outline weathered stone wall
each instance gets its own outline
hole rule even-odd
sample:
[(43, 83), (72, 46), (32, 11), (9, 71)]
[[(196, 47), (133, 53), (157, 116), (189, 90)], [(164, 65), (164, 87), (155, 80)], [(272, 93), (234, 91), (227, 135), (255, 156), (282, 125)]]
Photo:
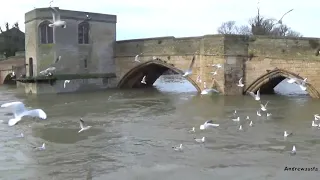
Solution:
[(103, 89), (114, 88), (116, 85), (115, 79), (107, 78), (95, 78), (93, 79), (76, 79), (70, 80), (70, 83), (66, 83), (66, 87), (64, 89), (64, 80), (57, 80), (53, 83), (52, 84), (46, 83), (26, 83), (25, 88), (25, 93), (38, 94), (52, 94), (67, 93), (85, 91), (101, 90)]
[(0, 62), (0, 84), (3, 84), (5, 78), (11, 73), (12, 73), (12, 67), (15, 70), (17, 75), (20, 75), (25, 73), (25, 68), (24, 63), (25, 65), (24, 57), (18, 56), (12, 56), (5, 60), (1, 61)]
[[(161, 38), (143, 39), (120, 41), (116, 43), (115, 55), (117, 80), (118, 82), (131, 70), (140, 64), (134, 61), (134, 57), (138, 54), (142, 53), (140, 61), (145, 62), (149, 61), (155, 56), (179, 69), (183, 71), (187, 69), (194, 53), (196, 55), (196, 59), (191, 78), (194, 82), (199, 74), (201, 76), (202, 82), (196, 84), (203, 89), (203, 81), (207, 82), (208, 86), (212, 81), (212, 77), (216, 80), (214, 85), (218, 85), (218, 89), (226, 95), (238, 95), (244, 92), (246, 88), (269, 70), (276, 68), (283, 69), (298, 74), (303, 77), (307, 77), (310, 83), (320, 92), (320, 78), (317, 76), (320, 71), (320, 56), (315, 55), (316, 50), (320, 47), (319, 39), (309, 38), (277, 38), (262, 36), (256, 36), (252, 37), (235, 35), (206, 35), (208, 36), (184, 38), (165, 37)], [(218, 63), (224, 65), (214, 77), (211, 73), (216, 70), (210, 65)], [(242, 76), (245, 87), (242, 89), (236, 85)]]
[[(95, 13), (63, 10), (57, 8), (61, 15), (62, 20), (66, 21), (67, 25), (66, 28), (55, 28), (55, 43), (51, 44), (40, 44), (39, 25), (43, 22), (48, 21), (52, 21), (52, 16), (50, 8), (39, 8), (31, 11), (25, 14), (26, 40), (26, 63), (29, 64), (29, 58), (33, 58), (33, 76), (37, 76), (39, 72), (53, 65), (57, 68), (55, 74), (90, 74), (97, 73), (101, 74), (106, 73), (115, 73), (114, 49), (116, 40), (116, 22), (117, 20), (115, 15), (99, 14)], [(40, 93), (49, 93), (53, 92), (58, 93), (78, 89), (84, 84), (89, 87), (94, 88), (98, 86), (102, 88), (107, 87), (115, 86), (115, 82), (105, 86), (105, 82), (110, 82), (115, 80), (104, 80), (100, 79), (96, 80), (77, 80), (70, 84), (73, 88), (67, 90), (58, 88), (59, 85), (55, 85), (51, 86), (47, 84), (47, 88), (45, 84), (40, 84), (37, 88), (33, 85), (28, 85), (26, 91), (30, 91), (29, 89), (36, 88), (31, 92)], [(89, 23), (89, 44), (78, 44), (78, 25), (85, 21)], [(61, 56), (61, 60), (54, 65), (55, 57)], [(90, 18), (90, 20), (86, 19), (87, 14)], [(85, 60), (87, 63), (87, 67), (85, 67)], [(27, 69), (27, 77), (29, 73)], [(55, 84), (62, 84), (58, 82)]]
[[(117, 41), (116, 46), (115, 54), (117, 80), (120, 81), (122, 77), (141, 63), (134, 62), (135, 55), (142, 53), (139, 60), (143, 63), (150, 61), (154, 56), (160, 59), (167, 64), (172, 65), (176, 68), (183, 71), (187, 70), (194, 55), (196, 55), (195, 62), (193, 68), (193, 73), (190, 77), (195, 83), (198, 75), (200, 75), (203, 82), (203, 81), (207, 82), (208, 87), (212, 81), (212, 76), (211, 72), (215, 69), (211, 68), (211, 64), (219, 63), (223, 63), (223, 36), (206, 36), (204, 37), (180, 38), (169, 37), (146, 39), (129, 40), (121, 41)], [(216, 78), (221, 87), (223, 84), (223, 76), (218, 74)], [(198, 83), (196, 84), (203, 90), (203, 83)]]
[(315, 42), (319, 43), (319, 39), (311, 38), (293, 38), (289, 39), (285, 38), (276, 38), (258, 37), (253, 40), (255, 41), (250, 41), (248, 49), (249, 53), (253, 53), (254, 57), (250, 60), (249, 58), (245, 64), (245, 88), (249, 86), (262, 75), (267, 74), (267, 71), (274, 70), (275, 68), (282, 69), (297, 74), (303, 78), (308, 78), (308, 82), (320, 93), (320, 56), (316, 56), (315, 52), (318, 47)]

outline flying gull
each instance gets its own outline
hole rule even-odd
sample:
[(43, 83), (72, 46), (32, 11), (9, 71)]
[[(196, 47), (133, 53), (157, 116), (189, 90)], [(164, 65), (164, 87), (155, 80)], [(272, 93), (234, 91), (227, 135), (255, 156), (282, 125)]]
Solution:
[(38, 117), (42, 119), (46, 119), (47, 117), (46, 113), (41, 109), (37, 109), (27, 110), (25, 106), (22, 102), (9, 102), (11, 103), (6, 103), (1, 105), (1, 107), (7, 108), (5, 107), (11, 107), (13, 112), (14, 118), (9, 120), (8, 123), (9, 126), (12, 126), (18, 123), (21, 119), (21, 118), (25, 116)]

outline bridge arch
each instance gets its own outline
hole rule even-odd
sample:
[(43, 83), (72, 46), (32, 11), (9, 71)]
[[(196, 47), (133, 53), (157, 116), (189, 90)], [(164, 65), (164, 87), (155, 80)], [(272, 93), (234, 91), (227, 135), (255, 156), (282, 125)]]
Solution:
[[(170, 69), (171, 70), (176, 73), (179, 74), (183, 75), (184, 73), (183, 71), (171, 65), (166, 63), (159, 59), (155, 60), (151, 60), (146, 62), (144, 62), (136, 66), (130, 70), (123, 76), (119, 82), (117, 87), (120, 88), (130, 88), (145, 87), (152, 86), (157, 79), (166, 71)], [(201, 92), (201, 88), (197, 85), (193, 79), (188, 76), (184, 78), (186, 79), (196, 88), (198, 92)], [(143, 77), (146, 75), (146, 84), (142, 84), (141, 81)]]
[[(267, 73), (261, 76), (254, 81), (248, 86), (244, 92), (245, 93), (252, 92), (256, 92), (259, 88), (261, 94), (272, 94), (274, 93), (273, 89), (282, 81), (287, 78), (294, 78), (303, 79), (303, 77), (299, 76), (299, 75), (283, 69), (279, 69), (277, 68), (274, 70), (270, 71)], [(306, 85), (307, 89), (306, 90), (311, 97), (316, 98), (320, 98), (320, 94), (319, 93), (311, 84), (307, 82)]]
[(11, 85), (15, 85), (16, 84), (16, 80), (15, 82), (14, 77), (12, 77), (12, 72), (11, 72), (7, 74), (3, 80), (2, 84)]

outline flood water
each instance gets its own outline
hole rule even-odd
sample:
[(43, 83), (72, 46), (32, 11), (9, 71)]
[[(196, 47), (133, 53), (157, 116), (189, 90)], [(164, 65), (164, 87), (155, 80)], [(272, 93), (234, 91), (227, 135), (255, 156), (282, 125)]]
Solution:
[[(0, 180), (18, 180), (22, 179), (33, 180), (39, 179), (44, 180), (90, 179), (99, 180), (197, 180), (227, 179), (232, 180), (254, 180), (319, 179), (320, 163), (320, 129), (311, 127), (313, 114), (320, 113), (320, 101), (306, 96), (295, 96), (261, 95), (262, 102), (269, 101), (268, 110), (273, 116), (267, 117), (263, 112), (261, 117), (256, 116), (256, 112), (261, 106), (249, 96), (214, 96), (198, 95), (192, 85), (180, 80), (173, 83), (167, 84), (168, 78), (161, 78), (156, 83), (158, 89), (120, 90), (110, 90), (102, 92), (36, 96), (17, 93), (16, 89), (4, 86), (0, 87), (1, 104), (10, 101), (23, 101), (28, 108), (42, 108), (49, 117), (45, 120), (25, 118), (18, 124), (12, 127), (8, 127), (7, 123), (11, 116), (7, 114), (11, 109), (0, 108), (0, 155)], [(199, 125), (210, 119), (221, 126), (216, 128), (200, 131)], [(317, 167), (318, 171), (300, 172), (284, 171), (285, 167), (307, 168)], [(87, 131), (78, 133), (80, 116), (89, 125), (94, 126)], [(182, 143), (184, 147), (183, 152), (175, 152), (171, 146), (177, 146)], [(234, 109), (241, 118), (240, 123), (232, 121)], [(46, 142), (46, 151), (36, 151), (33, 147), (41, 145)], [(206, 142), (202, 144), (194, 141), (194, 137), (199, 138), (206, 137)], [(283, 130), (294, 132), (292, 136), (284, 139)], [(297, 149), (297, 154), (293, 156), (289, 154), (294, 144)], [(249, 127), (249, 121), (244, 119), (248, 115), (253, 122), (253, 127)], [(197, 128), (195, 133), (187, 132), (193, 127)], [(239, 124), (243, 125), (243, 131), (238, 130)], [(20, 133), (24, 133), (24, 137), (18, 137)]]

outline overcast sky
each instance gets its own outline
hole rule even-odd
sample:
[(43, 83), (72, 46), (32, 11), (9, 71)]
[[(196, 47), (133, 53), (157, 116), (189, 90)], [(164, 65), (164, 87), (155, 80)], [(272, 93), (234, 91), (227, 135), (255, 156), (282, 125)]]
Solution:
[[(61, 9), (83, 11), (117, 15), (117, 40), (142, 38), (168, 36), (182, 37), (193, 36), (201, 36), (207, 34), (213, 34), (217, 33), (217, 29), (222, 22), (230, 20), (234, 20), (239, 24), (246, 24), (249, 18), (257, 14), (257, 0), (162, 0), (158, 1), (134, 0), (55, 0), (52, 5)], [(261, 15), (278, 19), (288, 10), (295, 9), (283, 19), (283, 22), (306, 37), (320, 37), (319, 22), (320, 13), (319, 9), (320, 5), (320, 1), (312, 0), (260, 0)], [(2, 7), (0, 13), (0, 26), (4, 27), (5, 22), (13, 23), (18, 21), (23, 32), (24, 30), (24, 14), (32, 9), (37, 8), (48, 7), (50, 0), (9, 0), (1, 3)]]

